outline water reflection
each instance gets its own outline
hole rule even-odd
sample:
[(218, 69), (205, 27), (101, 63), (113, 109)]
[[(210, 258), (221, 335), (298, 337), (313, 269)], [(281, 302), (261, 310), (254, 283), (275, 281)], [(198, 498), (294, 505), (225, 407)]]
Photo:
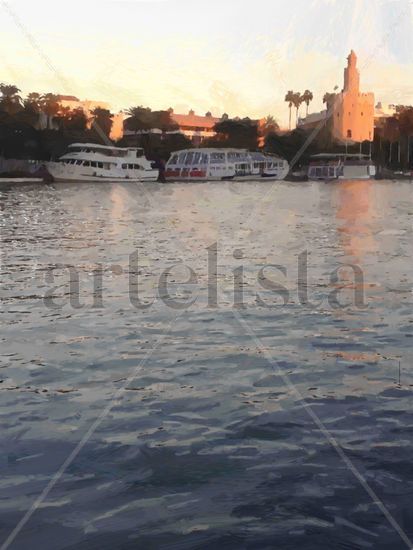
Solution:
[(378, 248), (378, 244), (375, 238), (375, 229), (374, 225), (377, 217), (374, 191), (375, 181), (369, 180), (364, 181), (354, 181), (342, 182), (336, 186), (333, 195), (333, 200), (336, 206), (337, 228), (340, 244), (345, 254), (347, 259), (353, 263), (362, 264), (366, 254), (375, 253)]

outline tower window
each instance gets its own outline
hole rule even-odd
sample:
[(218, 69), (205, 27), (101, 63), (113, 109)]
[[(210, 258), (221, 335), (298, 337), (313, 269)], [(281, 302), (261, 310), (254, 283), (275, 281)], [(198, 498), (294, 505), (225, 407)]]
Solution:
[(352, 136), (352, 132), (349, 128), (347, 131), (347, 138), (351, 138)]

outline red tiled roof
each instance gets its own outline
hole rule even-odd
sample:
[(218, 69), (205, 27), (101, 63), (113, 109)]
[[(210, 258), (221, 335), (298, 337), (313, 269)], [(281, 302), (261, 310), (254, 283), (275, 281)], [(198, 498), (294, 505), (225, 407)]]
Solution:
[(197, 128), (196, 127), (208, 128), (212, 129), (216, 123), (220, 121), (220, 118), (195, 115), (196, 114), (178, 114), (172, 113), (171, 117), (180, 127), (184, 126)]

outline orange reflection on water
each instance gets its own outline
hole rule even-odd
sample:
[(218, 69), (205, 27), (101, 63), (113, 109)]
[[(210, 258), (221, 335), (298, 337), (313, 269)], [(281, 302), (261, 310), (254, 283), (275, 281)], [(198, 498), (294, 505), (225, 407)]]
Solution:
[(376, 217), (374, 189), (375, 183), (373, 180), (362, 180), (343, 182), (336, 186), (334, 197), (336, 205), (336, 215), (338, 223), (337, 229), (341, 246), (346, 255), (352, 263), (362, 264), (365, 254), (377, 251), (377, 242), (374, 237), (373, 227)]

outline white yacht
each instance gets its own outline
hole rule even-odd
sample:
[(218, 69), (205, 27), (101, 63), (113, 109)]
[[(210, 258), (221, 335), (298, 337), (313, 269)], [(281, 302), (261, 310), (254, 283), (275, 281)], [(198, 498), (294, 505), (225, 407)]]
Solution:
[(166, 165), (165, 178), (170, 181), (205, 181), (228, 180), (261, 180), (265, 178), (275, 180), (281, 180), (288, 174), (289, 168), (288, 162), (277, 156), (259, 152), (252, 152), (242, 149), (218, 148), (195, 148), (173, 152)]
[(55, 181), (100, 182), (104, 181), (117, 182), (132, 182), (157, 181), (159, 171), (153, 168), (144, 155), (143, 149), (137, 148), (124, 148), (86, 143), (73, 143), (68, 148), (68, 152), (59, 158), (57, 162), (50, 162), (46, 163), (48, 171)]
[(310, 162), (308, 170), (308, 178), (311, 180), (357, 180), (374, 178), (376, 174), (376, 168), (369, 156), (360, 154), (344, 154), (324, 153), (315, 155), (310, 158)]

